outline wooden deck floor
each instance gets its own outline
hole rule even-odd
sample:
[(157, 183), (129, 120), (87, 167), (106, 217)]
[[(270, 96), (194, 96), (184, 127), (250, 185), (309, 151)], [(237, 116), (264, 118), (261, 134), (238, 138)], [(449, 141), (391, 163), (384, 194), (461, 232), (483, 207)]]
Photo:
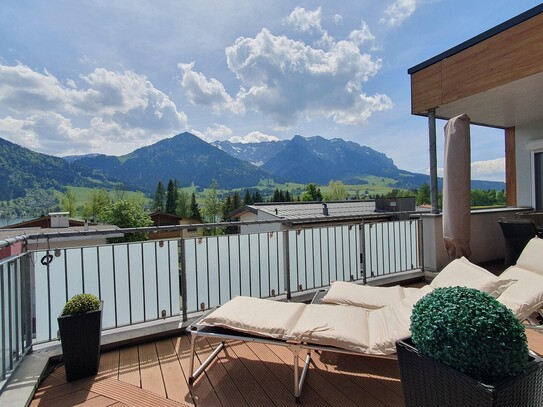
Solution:
[[(284, 347), (233, 342), (195, 383), (193, 387), (189, 387), (187, 381), (189, 367), (190, 337), (183, 336), (102, 353), (99, 374), (94, 377), (66, 383), (63, 366), (58, 367), (41, 383), (30, 406), (142, 406), (234, 406), (353, 406), (383, 407), (404, 405), (397, 361), (367, 357), (325, 353), (314, 356), (300, 400), (301, 404), (296, 404), (292, 392), (293, 384), (292, 353)], [(530, 347), (539, 354), (543, 354), (543, 335), (527, 329)], [(204, 357), (209, 353), (209, 348), (200, 350), (199, 354)]]

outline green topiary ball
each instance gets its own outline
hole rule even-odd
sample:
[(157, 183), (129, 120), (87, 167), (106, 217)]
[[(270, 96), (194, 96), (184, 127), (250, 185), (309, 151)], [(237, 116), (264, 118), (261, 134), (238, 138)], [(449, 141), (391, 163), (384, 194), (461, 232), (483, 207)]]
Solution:
[(508, 308), (489, 295), (479, 290), (462, 287), (438, 288), (425, 296), (415, 304), (411, 318), (412, 341), (420, 352), (467, 374), (475, 379), (487, 384), (493, 384), (504, 378), (517, 375), (525, 369), (529, 361), (529, 354), (526, 335), (523, 326)]
[(95, 311), (99, 309), (100, 305), (100, 301), (95, 295), (91, 294), (77, 294), (72, 297), (65, 305), (63, 309), (62, 315), (73, 315), (85, 313), (91, 311)]

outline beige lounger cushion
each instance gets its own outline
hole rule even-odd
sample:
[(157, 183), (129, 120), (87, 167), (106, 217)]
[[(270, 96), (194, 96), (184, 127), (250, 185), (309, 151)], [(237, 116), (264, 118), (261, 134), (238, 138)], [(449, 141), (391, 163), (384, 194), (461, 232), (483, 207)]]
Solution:
[(415, 303), (427, 294), (433, 291), (434, 289), (435, 288), (430, 285), (426, 285), (420, 288), (410, 287), (403, 287), (404, 297), (404, 298), (409, 300), (414, 303)]
[(543, 275), (534, 271), (516, 266), (511, 266), (501, 274), (500, 279), (508, 280), (513, 279), (517, 281), (510, 285), (497, 299), (502, 303), (512, 310), (515, 315), (518, 319), (523, 320), (538, 309), (543, 306)]
[(320, 304), (308, 304), (291, 332), (291, 340), (298, 342), (304, 342), (321, 345), (337, 347), (363, 353), (368, 353), (369, 344), (368, 321), (368, 310), (358, 307), (340, 305)]
[(410, 320), (413, 306), (417, 300), (409, 299), (404, 299), (392, 305), (379, 309), (370, 311), (368, 317), (368, 330), (370, 337), (370, 353), (375, 354), (388, 355), (396, 352), (395, 344), (397, 340), (410, 336)]
[(516, 266), (521, 268), (526, 269), (539, 274), (543, 276), (543, 239), (537, 238), (538, 237), (531, 239), (523, 250), (516, 263)]
[(290, 331), (298, 320), (306, 305), (299, 303), (289, 303), (257, 298), (238, 296), (223, 305), (204, 318), (200, 323), (203, 325), (216, 326), (230, 328), (238, 331), (255, 335), (280, 339), (288, 339)]
[(323, 303), (357, 306), (371, 309), (380, 308), (397, 302), (404, 298), (404, 294), (401, 286), (385, 287), (377, 287), (365, 285), (361, 285), (350, 282), (336, 281), (331, 286), (327, 293), (322, 300)]
[(430, 284), (433, 288), (459, 286), (477, 289), (485, 292), (496, 298), (515, 281), (500, 279), (496, 276), (483, 268), (472, 263), (464, 257), (454, 260), (445, 267), (434, 279)]

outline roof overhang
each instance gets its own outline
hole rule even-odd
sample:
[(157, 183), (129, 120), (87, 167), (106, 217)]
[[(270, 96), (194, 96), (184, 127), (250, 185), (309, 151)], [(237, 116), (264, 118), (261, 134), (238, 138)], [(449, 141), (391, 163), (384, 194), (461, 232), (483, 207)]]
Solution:
[(465, 113), (471, 118), (471, 123), (500, 128), (506, 128), (543, 119), (543, 30), (543, 4), (542, 4), (475, 37), (410, 69), (412, 94), (412, 114), (426, 116), (434, 108), (436, 117), (446, 119)]

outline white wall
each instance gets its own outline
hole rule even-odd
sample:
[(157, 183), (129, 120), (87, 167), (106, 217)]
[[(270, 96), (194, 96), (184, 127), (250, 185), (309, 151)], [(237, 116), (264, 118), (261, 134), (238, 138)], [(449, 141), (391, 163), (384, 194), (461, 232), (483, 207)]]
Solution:
[[(268, 232), (286, 230), (280, 223), (272, 223), (268, 224), (264, 224), (242, 225), (240, 228), (240, 233), (243, 234), (261, 233)], [(274, 216), (262, 211), (258, 211), (258, 214), (247, 212), (240, 217), (240, 221), (248, 221), (271, 220), (277, 220), (277, 217)]]
[[(533, 175), (532, 162), (532, 147), (543, 152), (543, 120), (525, 125), (519, 125), (515, 127), (516, 149), (517, 192), (517, 205), (522, 206), (533, 207), (535, 203), (532, 196)], [(540, 143), (537, 142), (539, 139)], [(532, 145), (530, 149), (530, 144)]]
[[(504, 241), (502, 232), (498, 222), (498, 218), (503, 217), (515, 217), (515, 213), (524, 209), (518, 208), (498, 208), (500, 209), (476, 210), (471, 212), (470, 225), (471, 230), (470, 235), (470, 245), (472, 254), (469, 260), (475, 263), (479, 264), (487, 262), (498, 261), (504, 258)], [(422, 215), (423, 223), (423, 237), (425, 270), (431, 272), (439, 272), (451, 261), (444, 247), (443, 238), (442, 214), (427, 214)]]

